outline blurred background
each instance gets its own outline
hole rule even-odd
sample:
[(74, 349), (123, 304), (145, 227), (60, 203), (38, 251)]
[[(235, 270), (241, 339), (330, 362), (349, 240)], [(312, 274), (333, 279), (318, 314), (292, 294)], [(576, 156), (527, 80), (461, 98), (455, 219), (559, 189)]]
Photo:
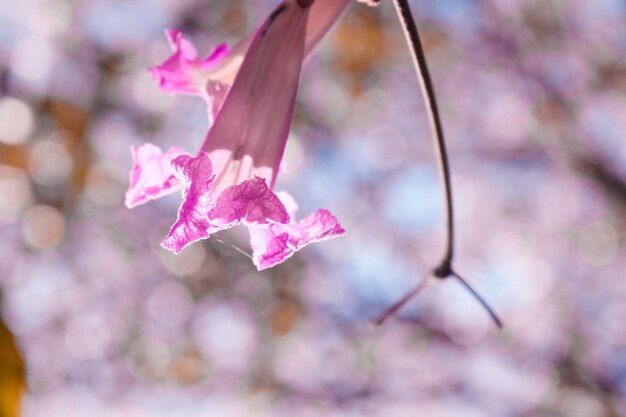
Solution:
[(208, 128), (203, 100), (160, 93), (145, 70), (170, 56), (163, 29), (183, 28), (204, 55), (223, 40), (232, 45), (260, 24), (277, 2), (254, 0), (0, 0), (0, 416), (49, 416), (345, 416), (434, 417), (525, 416), (610, 417), (626, 415), (626, 71), (625, 0), (412, 0), (438, 95), (451, 158), (458, 228), (456, 268), (487, 298), (506, 324), (499, 333), (481, 308), (455, 281), (434, 282), (380, 329), (371, 327), (370, 320), (424, 278), (439, 259), (443, 243), (443, 203), (425, 110), (391, 0), (374, 9), (355, 2), (306, 65), (286, 157), (289, 171), (281, 176), (276, 190), (286, 189), (299, 200), (302, 215), (324, 206), (337, 215), (348, 235), (308, 247), (282, 265), (261, 274), (234, 246), (249, 252), (246, 230), (226, 231), (175, 256), (158, 246), (177, 214), (178, 194), (129, 211), (122, 205), (131, 163), (129, 146), (151, 141), (163, 147), (198, 148)]

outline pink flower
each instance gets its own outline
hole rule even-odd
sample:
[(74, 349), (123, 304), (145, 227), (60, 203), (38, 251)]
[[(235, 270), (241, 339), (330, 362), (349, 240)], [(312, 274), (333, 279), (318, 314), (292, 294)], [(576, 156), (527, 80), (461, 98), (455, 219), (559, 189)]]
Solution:
[[(210, 122), (212, 122), (237, 74), (244, 58), (254, 38), (254, 32), (230, 50), (226, 44), (221, 44), (216, 47), (213, 52), (202, 59), (194, 46), (179, 30), (166, 30), (166, 36), (173, 53), (168, 59), (161, 64), (149, 69), (149, 73), (158, 84), (160, 89), (167, 93), (196, 95), (204, 98), (208, 105)], [(310, 8), (305, 37), (305, 56), (310, 53), (333, 24), (351, 0), (317, 0)]]
[[(215, 119), (197, 156), (189, 155), (174, 147), (164, 153), (154, 145), (148, 144), (133, 149), (134, 162), (129, 189), (126, 196), (126, 206), (132, 207), (183, 188), (184, 200), (179, 210), (178, 218), (161, 245), (177, 253), (192, 242), (207, 238), (215, 232), (241, 224), (246, 225), (250, 231), (254, 262), (259, 270), (278, 264), (309, 243), (328, 239), (345, 233), (335, 217), (326, 210), (319, 210), (299, 222), (295, 220), (296, 204), (286, 193), (277, 194), (272, 191), (280, 165), (290, 127), (310, 23), (309, 16), (315, 8), (304, 5), (304, 0), (286, 0), (279, 5), (253, 36), (229, 90), (215, 115)], [(175, 32), (169, 31), (179, 46), (177, 53), (192, 63), (191, 67), (215, 70), (215, 53), (204, 59), (198, 58), (194, 48)], [(181, 86), (181, 92), (198, 81), (188, 78), (185, 82), (173, 76), (159, 85)], [(168, 64), (171, 58), (159, 69), (176, 67)]]

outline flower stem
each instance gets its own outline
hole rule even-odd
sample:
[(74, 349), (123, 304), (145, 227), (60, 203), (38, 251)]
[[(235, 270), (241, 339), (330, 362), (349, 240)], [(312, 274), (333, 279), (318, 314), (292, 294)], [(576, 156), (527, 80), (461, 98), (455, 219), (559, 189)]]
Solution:
[[(445, 204), (446, 222), (446, 241), (443, 258), (433, 272), (434, 277), (442, 279), (454, 276), (479, 302), (488, 313), (498, 327), (502, 329), (502, 323), (493, 310), (481, 296), (459, 275), (453, 270), (452, 265), (454, 250), (454, 218), (452, 188), (449, 162), (442, 125), (435, 94), (424, 51), (414, 19), (409, 5), (408, 0), (394, 0), (394, 4), (405, 34), (406, 39), (412, 54), (413, 63), (415, 67), (429, 119), (435, 147), (439, 168), (440, 177), (443, 183)], [(423, 288), (428, 279), (427, 278), (398, 301), (386, 309), (372, 324), (379, 325), (396, 312)]]
[(413, 297), (417, 294), (425, 287), (428, 282), (428, 278), (423, 280), (416, 286), (407, 293), (399, 300), (387, 308), (375, 319), (371, 322), (375, 326), (379, 326), (391, 316), (393, 315), (400, 309)]
[(443, 182), (445, 195), (446, 217), (446, 243), (444, 255), (434, 275), (443, 279), (451, 274), (451, 265), (454, 252), (454, 219), (452, 189), (449, 162), (441, 120), (432, 83), (419, 33), (407, 0), (394, 0), (397, 13), (403, 27), (407, 42), (412, 53), (413, 64), (415, 66), (423, 97), (428, 114), (434, 141), (439, 168), (440, 176)]
[(487, 312), (490, 316), (496, 325), (501, 329), (504, 327), (501, 321), (494, 311), (490, 306), (467, 281), (454, 271), (452, 275), (468, 290), (483, 307)]

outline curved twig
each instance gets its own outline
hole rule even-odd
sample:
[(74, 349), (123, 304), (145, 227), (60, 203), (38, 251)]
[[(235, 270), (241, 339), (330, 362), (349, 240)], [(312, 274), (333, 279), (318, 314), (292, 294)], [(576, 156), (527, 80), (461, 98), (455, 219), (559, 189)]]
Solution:
[[(439, 172), (443, 185), (444, 193), (446, 224), (446, 242), (442, 259), (433, 272), (433, 276), (440, 279), (444, 279), (453, 276), (475, 297), (488, 313), (498, 327), (502, 329), (502, 323), (493, 310), (481, 296), (459, 275), (453, 270), (452, 265), (454, 253), (454, 238), (455, 234), (453, 202), (450, 167), (442, 125), (435, 94), (423, 47), (419, 35), (409, 4), (407, 0), (394, 0), (396, 11), (403, 27), (406, 39), (409, 46), (429, 118), (439, 168)], [(379, 325), (396, 312), (423, 288), (427, 282), (428, 277), (403, 297), (384, 311), (372, 324)]]

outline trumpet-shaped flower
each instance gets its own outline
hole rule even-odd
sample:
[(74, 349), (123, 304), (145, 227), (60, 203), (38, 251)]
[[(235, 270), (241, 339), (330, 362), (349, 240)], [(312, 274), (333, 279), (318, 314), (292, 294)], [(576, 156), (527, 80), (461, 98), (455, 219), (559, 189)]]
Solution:
[[(215, 119), (198, 154), (192, 156), (175, 147), (163, 152), (151, 143), (133, 149), (134, 165), (131, 172), (130, 187), (126, 196), (126, 205), (132, 207), (181, 189), (184, 197), (177, 220), (161, 245), (177, 253), (192, 242), (207, 238), (215, 232), (241, 224), (246, 225), (250, 231), (254, 262), (258, 269), (265, 269), (281, 262), (309, 243), (328, 239), (345, 233), (335, 217), (328, 210), (321, 209), (300, 221), (294, 220), (297, 206), (291, 197), (284, 193), (276, 194), (273, 189), (288, 136), (303, 60), (305, 56), (310, 14), (310, 1), (286, 0), (278, 6), (251, 38), (233, 81), (218, 110), (213, 106)], [(174, 56), (159, 67), (162, 76), (168, 68), (192, 68), (189, 78), (169, 76), (161, 80), (160, 85), (163, 89), (179, 88), (178, 92), (189, 92), (202, 83), (195, 70), (216, 71), (216, 60), (224, 60), (222, 49), (205, 59), (200, 59), (191, 45), (175, 31), (169, 31), (170, 41), (178, 46)], [(207, 85), (222, 82), (217, 78), (207, 80)]]

